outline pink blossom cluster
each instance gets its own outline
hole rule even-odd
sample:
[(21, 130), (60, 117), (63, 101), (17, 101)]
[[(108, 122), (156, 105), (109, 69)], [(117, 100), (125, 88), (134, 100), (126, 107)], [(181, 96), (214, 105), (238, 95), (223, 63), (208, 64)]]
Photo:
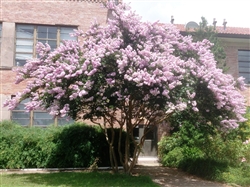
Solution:
[(73, 111), (92, 111), (96, 115), (107, 110), (112, 104), (112, 108), (120, 108), (123, 103), (135, 102), (138, 108), (141, 102), (151, 113), (156, 110), (161, 110), (167, 113), (184, 110), (190, 108), (195, 112), (199, 112), (194, 88), (196, 84), (206, 83), (208, 88), (213, 94), (213, 102), (216, 107), (235, 114), (227, 118), (222, 115), (221, 125), (226, 128), (236, 128), (239, 122), (246, 120), (242, 116), (245, 112), (245, 100), (239, 91), (244, 89), (244, 83), (241, 77), (236, 81), (231, 75), (223, 74), (221, 70), (216, 67), (216, 62), (210, 48), (212, 44), (206, 40), (199, 42), (193, 42), (191, 36), (182, 36), (174, 25), (157, 23), (142, 22), (136, 14), (130, 11), (128, 6), (124, 4), (115, 6), (111, 3), (106, 5), (114, 15), (105, 28), (95, 22), (87, 32), (76, 31), (74, 35), (78, 37), (78, 41), (66, 41), (58, 48), (51, 52), (49, 45), (39, 43), (37, 47), (39, 58), (29, 60), (25, 66), (17, 70), (17, 84), (27, 79), (31, 80), (26, 89), (15, 97), (5, 102), (9, 109), (14, 109), (20, 100), (28, 97), (32, 100), (26, 106), (26, 110), (32, 110), (38, 107), (42, 107), (48, 109), (52, 115), (59, 115), (64, 116)]
[(250, 139), (245, 141), (242, 143), (246, 145), (249, 144), (250, 140)]

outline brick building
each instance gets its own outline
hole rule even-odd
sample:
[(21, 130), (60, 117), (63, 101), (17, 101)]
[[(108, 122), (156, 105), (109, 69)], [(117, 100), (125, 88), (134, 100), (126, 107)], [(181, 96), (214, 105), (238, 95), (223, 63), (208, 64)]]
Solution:
[[(221, 26), (217, 26), (216, 29), (220, 42), (221, 40), (221, 45), (223, 45), (226, 55), (226, 63), (228, 68), (229, 68), (227, 72), (228, 73), (232, 75), (236, 78), (240, 76), (244, 76), (247, 87), (247, 88), (243, 93), (246, 99), (246, 103), (250, 108), (250, 28), (227, 27)], [(187, 25), (181, 24), (175, 24), (176, 27), (180, 30), (181, 34), (186, 35), (186, 30)], [(166, 133), (168, 131), (168, 127), (166, 124), (165, 128), (159, 128), (158, 131), (158, 140), (160, 140), (162, 134)], [(195, 22), (196, 26), (198, 26), (197, 22), (196, 24)]]
[[(247, 100), (247, 105), (250, 106), (250, 28), (229, 27), (223, 26), (217, 26), (216, 29), (220, 41), (224, 48), (226, 55), (226, 63), (229, 68), (227, 73), (228, 73), (232, 75), (236, 78), (240, 76), (243, 76), (247, 85), (247, 90), (243, 92), (243, 93)], [(178, 24), (176, 24), (176, 26), (184, 35), (186, 32), (186, 25)]]
[[(0, 62), (0, 105), (2, 106), (6, 98), (9, 98), (18, 91), (22, 90), (25, 86), (25, 84), (14, 85), (15, 73), (11, 70), (17, 66), (23, 66), (27, 58), (36, 57), (35, 47), (37, 42), (49, 43), (53, 49), (58, 46), (62, 40), (77, 40), (69, 36), (69, 33), (72, 33), (74, 29), (87, 30), (92, 22), (95, 20), (101, 24), (105, 24), (107, 20), (108, 14), (107, 10), (103, 7), (102, 0), (52, 0), (48, 1), (44, 0), (30, 0), (14, 1), (0, 0), (0, 43), (1, 41), (0, 52), (1, 59)], [(35, 111), (30, 114), (23, 112), (23, 105), (21, 104), (15, 111), (11, 112), (5, 108), (1, 108), (0, 120), (9, 119), (15, 119), (24, 125), (28, 123), (31, 125), (45, 125), (45, 123), (53, 123), (54, 119), (50, 116), (42, 111)], [(65, 121), (62, 119), (55, 119), (59, 124)]]

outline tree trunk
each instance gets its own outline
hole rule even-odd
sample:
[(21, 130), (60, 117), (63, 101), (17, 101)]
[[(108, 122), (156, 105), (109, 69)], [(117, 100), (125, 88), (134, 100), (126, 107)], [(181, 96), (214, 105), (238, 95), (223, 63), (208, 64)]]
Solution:
[(111, 145), (110, 146), (112, 147), (110, 147), (112, 151), (111, 152), (113, 160), (114, 168), (113, 169), (114, 173), (117, 173), (118, 171), (118, 165), (116, 156), (113, 145), (114, 143), (115, 133), (113, 127), (111, 127)]
[(124, 160), (123, 155), (121, 150), (121, 146), (122, 136), (123, 126), (121, 126), (119, 130), (119, 138), (118, 142), (119, 140), (118, 145), (118, 151), (120, 162), (124, 168)]

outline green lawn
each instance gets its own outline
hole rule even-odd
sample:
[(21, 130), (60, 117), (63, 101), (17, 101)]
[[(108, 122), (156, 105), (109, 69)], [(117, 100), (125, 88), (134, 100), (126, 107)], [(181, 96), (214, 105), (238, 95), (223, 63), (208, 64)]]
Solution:
[(1, 174), (0, 186), (3, 187), (80, 187), (78, 186), (85, 187), (121, 187), (125, 186), (130, 187), (139, 187), (137, 186), (146, 187), (160, 187), (152, 181), (150, 177), (144, 176), (129, 176), (122, 174), (113, 174), (106, 172), (60, 172), (61, 173), (26, 174)]

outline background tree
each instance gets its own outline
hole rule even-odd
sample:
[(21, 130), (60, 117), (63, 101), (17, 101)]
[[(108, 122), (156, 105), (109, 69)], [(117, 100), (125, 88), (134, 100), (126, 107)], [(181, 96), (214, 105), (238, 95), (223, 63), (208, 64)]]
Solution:
[[(212, 44), (211, 48), (210, 49), (213, 54), (218, 68), (222, 69), (224, 73), (226, 73), (228, 69), (227, 65), (226, 64), (226, 54), (222, 45), (218, 37), (218, 33), (215, 26), (208, 25), (208, 22), (205, 17), (201, 17), (201, 22), (199, 23), (199, 27), (194, 29), (195, 30), (187, 30), (187, 35), (191, 35), (193, 39), (194, 43), (195, 42), (203, 41), (205, 39), (209, 40)], [(203, 112), (198, 112), (200, 113), (194, 115), (188, 111), (183, 111), (185, 112), (181, 112), (177, 113), (171, 117), (170, 122), (171, 120), (171, 125), (174, 127), (172, 132), (178, 131), (179, 127), (179, 125), (185, 121), (189, 121), (191, 123), (195, 124), (199, 124), (200, 129), (201, 128), (206, 128), (203, 131), (205, 135), (207, 132), (212, 133), (215, 129), (211, 126), (207, 126), (206, 124), (206, 120), (204, 120), (204, 119), (208, 118), (203, 116), (207, 114), (208, 114), (214, 118), (214, 114), (213, 116), (209, 111), (209, 113)], [(201, 87), (196, 90), (197, 93), (205, 91)], [(202, 98), (207, 100), (211, 99), (209, 95), (206, 96), (208, 97)], [(201, 96), (204, 94), (198, 94)], [(211, 122), (215, 122), (213, 119)], [(201, 100), (201, 97), (200, 99), (197, 100)]]
[[(172, 114), (178, 111), (187, 110), (195, 113), (200, 112), (205, 113), (208, 121), (212, 120), (216, 121), (215, 125), (221, 129), (236, 128), (239, 121), (244, 121), (242, 115), (245, 111), (244, 98), (237, 89), (244, 89), (244, 83), (242, 79), (234, 80), (232, 76), (223, 74), (221, 70), (216, 68), (216, 63), (210, 50), (210, 41), (193, 42), (190, 36), (183, 37), (173, 25), (161, 25), (157, 23), (149, 23), (141, 22), (139, 18), (135, 13), (128, 11), (129, 7), (123, 4), (115, 5), (110, 3), (106, 6), (112, 13), (113, 19), (108, 21), (108, 25), (104, 27), (94, 23), (87, 32), (77, 31), (76, 34), (81, 42), (73, 41), (66, 41), (52, 52), (48, 45), (38, 44), (39, 58), (30, 60), (24, 67), (17, 70), (17, 84), (29, 78), (30, 81), (26, 89), (4, 104), (13, 110), (18, 102), (26, 98), (31, 98), (24, 108), (31, 110), (38, 108), (46, 109), (54, 116), (64, 116), (68, 114), (74, 119), (89, 119), (102, 127), (109, 145), (111, 165), (114, 171), (118, 171), (117, 158), (122, 162), (125, 173), (130, 173), (134, 167), (147, 133), (146, 127), (143, 136), (138, 143), (133, 136), (133, 129), (143, 121), (145, 126), (158, 125)], [(119, 127), (121, 133), (124, 128), (127, 132), (125, 147), (125, 157), (121, 153), (121, 144), (120, 137), (118, 142), (119, 158), (114, 155), (114, 129), (111, 137), (107, 136), (107, 127), (115, 128), (115, 125)], [(135, 146), (131, 162), (129, 152), (131, 139)], [(210, 117), (209, 113), (214, 113), (213, 118)], [(101, 123), (99, 119), (104, 119)]]
[(213, 52), (215, 60), (217, 63), (217, 67), (223, 69), (224, 73), (225, 72), (229, 69), (228, 68), (226, 64), (226, 54), (224, 50), (224, 48), (219, 40), (218, 36), (218, 32), (216, 31), (216, 27), (209, 25), (205, 17), (201, 17), (201, 21), (199, 24), (199, 28), (196, 29), (192, 32), (189, 31), (188, 34), (191, 34), (195, 42), (204, 40), (205, 39), (209, 40), (213, 45), (211, 48), (212, 54)]

